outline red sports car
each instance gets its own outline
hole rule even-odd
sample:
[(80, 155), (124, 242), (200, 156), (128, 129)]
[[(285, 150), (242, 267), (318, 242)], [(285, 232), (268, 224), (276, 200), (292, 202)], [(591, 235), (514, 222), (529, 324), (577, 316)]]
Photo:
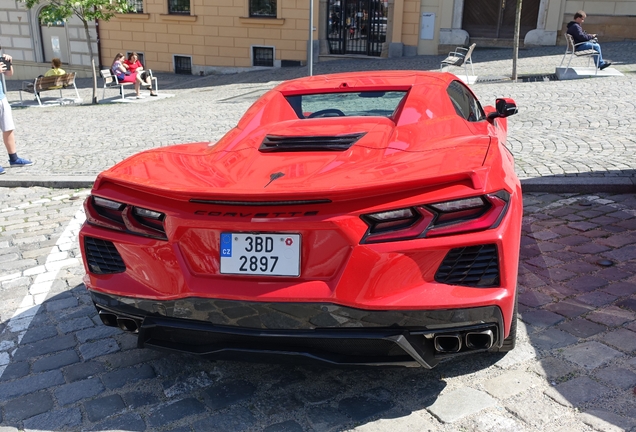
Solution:
[(85, 282), (103, 323), (138, 335), (138, 346), (196, 353), (213, 357), (261, 360), (273, 355), (303, 356), (336, 364), (395, 365), (433, 367), (446, 356), (484, 351), (508, 351), (514, 347), (516, 331), (516, 290), (522, 211), (521, 190), (512, 155), (506, 148), (507, 116), (518, 112), (512, 99), (497, 99), (496, 106), (482, 107), (470, 89), (450, 73), (409, 71), (383, 71), (314, 76), (285, 82), (263, 95), (217, 144), (205, 142), (157, 148), (133, 156), (100, 174), (85, 205), (87, 220), (80, 233), (86, 275)]

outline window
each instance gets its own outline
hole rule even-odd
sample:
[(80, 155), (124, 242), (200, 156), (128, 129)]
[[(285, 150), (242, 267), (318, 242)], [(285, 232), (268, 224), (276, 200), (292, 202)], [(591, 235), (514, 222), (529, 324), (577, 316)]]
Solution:
[(144, 12), (143, 7), (143, 0), (128, 0), (128, 3), (129, 9), (128, 13), (142, 13)]
[(173, 14), (190, 15), (190, 0), (168, 0), (168, 14)]
[(447, 89), (447, 93), (451, 100), (458, 115), (468, 121), (474, 122), (483, 120), (485, 119), (485, 115), (479, 101), (477, 100), (466, 86), (458, 81), (453, 81)]
[(259, 66), (274, 67), (274, 47), (252, 47), (253, 61), (253, 66)]
[(258, 18), (262, 17), (269, 18), (277, 18), (277, 0), (249, 0), (249, 16)]
[(174, 56), (174, 66), (175, 74), (183, 74), (192, 75), (192, 64), (191, 57), (181, 56)]
[(300, 118), (333, 117), (346, 116), (371, 116), (392, 117), (403, 99), (407, 93), (406, 91), (366, 91), (362, 92), (348, 92), (306, 95), (286, 96), (288, 102)]

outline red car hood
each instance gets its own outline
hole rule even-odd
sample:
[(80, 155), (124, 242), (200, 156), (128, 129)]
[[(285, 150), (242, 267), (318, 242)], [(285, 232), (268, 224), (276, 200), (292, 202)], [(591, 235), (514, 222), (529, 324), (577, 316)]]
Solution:
[[(232, 130), (217, 144), (197, 143), (158, 148), (140, 153), (129, 158), (99, 175), (98, 182), (110, 181), (140, 190), (172, 196), (205, 197), (240, 196), (245, 199), (296, 197), (355, 197), (365, 193), (377, 194), (471, 179), (474, 188), (479, 188), (486, 173), (482, 167), (490, 142), (488, 136), (419, 137), (414, 129), (396, 127), (390, 120), (354, 123), (350, 119), (334, 128), (334, 119), (327, 119), (329, 135), (339, 135), (365, 132), (364, 136), (345, 151), (280, 152), (264, 153), (258, 150), (266, 134), (265, 130), (243, 131), (239, 129)], [(267, 128), (267, 135), (284, 136), (317, 136), (315, 125), (309, 129), (306, 122), (291, 121)]]

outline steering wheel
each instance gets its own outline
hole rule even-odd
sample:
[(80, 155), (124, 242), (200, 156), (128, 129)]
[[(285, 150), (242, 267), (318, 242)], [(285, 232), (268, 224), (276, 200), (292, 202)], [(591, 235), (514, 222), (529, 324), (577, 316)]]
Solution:
[(309, 115), (308, 118), (322, 117), (324, 116), (331, 117), (335, 115), (336, 116), (345, 116), (344, 112), (338, 109), (332, 108), (328, 108), (330, 109), (325, 109), (314, 112)]

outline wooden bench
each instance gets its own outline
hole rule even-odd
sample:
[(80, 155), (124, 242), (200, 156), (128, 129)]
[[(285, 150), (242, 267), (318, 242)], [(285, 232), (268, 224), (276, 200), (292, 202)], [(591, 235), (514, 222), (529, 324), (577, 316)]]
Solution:
[[(100, 70), (100, 74), (104, 81), (102, 101), (105, 99), (105, 93), (107, 88), (111, 88), (118, 87), (120, 92), (121, 98), (125, 100), (124, 93), (124, 85), (134, 85), (134, 82), (120, 82), (115, 74), (114, 76), (109, 68)], [(151, 79), (151, 83), (155, 84), (154, 85), (155, 91), (158, 95), (158, 83), (157, 78), (152, 75), (152, 71), (148, 69)]]
[(42, 102), (40, 96), (41, 92), (52, 90), (60, 90), (60, 99), (63, 99), (62, 89), (72, 86), (74, 89), (76, 94), (77, 100), (81, 100), (75, 82), (75, 72), (71, 72), (63, 75), (51, 76), (42, 76), (34, 79), (34, 81), (23, 81), (20, 91), (20, 103), (23, 104), (22, 91), (34, 94), (40, 106), (42, 106)]
[[(577, 51), (576, 47), (588, 42), (583, 42), (575, 44), (573, 38), (570, 34), (566, 33), (564, 34), (566, 41), (566, 50), (564, 55), (559, 66), (560, 68), (565, 60), (565, 58), (569, 56), (568, 62), (565, 69), (564, 74), (566, 73), (569, 68), (571, 61), (574, 56), (581, 57), (588, 57), (588, 67), (591, 58), (592, 59), (595, 55), (597, 58), (594, 64), (598, 64), (598, 59), (599, 53), (593, 49), (581, 50)], [(595, 75), (598, 73), (598, 68), (596, 66)]]
[(465, 71), (468, 78), (467, 64), (470, 64), (473, 76), (474, 76), (474, 70), (471, 56), (476, 44), (474, 43), (467, 48), (461, 47), (457, 47), (454, 52), (450, 52), (448, 56), (442, 61), (440, 67), (440, 71), (444, 71), (444, 67), (455, 66), (459, 67), (464, 66)]

